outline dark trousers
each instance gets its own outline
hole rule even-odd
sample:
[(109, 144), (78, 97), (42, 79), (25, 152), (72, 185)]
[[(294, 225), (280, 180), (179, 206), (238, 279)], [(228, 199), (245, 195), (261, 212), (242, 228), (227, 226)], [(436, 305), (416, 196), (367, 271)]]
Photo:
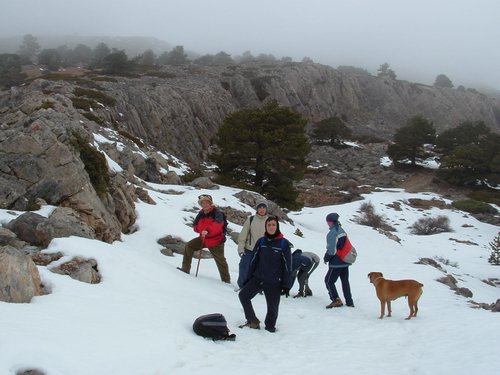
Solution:
[(259, 280), (253, 277), (244, 286), (239, 293), (239, 298), (244, 311), (246, 320), (249, 322), (254, 322), (259, 321), (255, 313), (251, 300), (262, 290), (266, 299), (267, 309), (267, 313), (265, 319), (265, 328), (275, 328), (278, 315), (281, 293), (281, 284), (271, 284), (273, 285), (266, 284)]
[(345, 300), (346, 304), (351, 305), (353, 304), (349, 281), (349, 266), (345, 267), (333, 268), (330, 267), (325, 277), (325, 283), (331, 299), (333, 301), (337, 298), (339, 298), (339, 295), (335, 286), (335, 283), (340, 276), (342, 286), (342, 290)]
[(250, 268), (250, 263), (253, 255), (253, 251), (251, 251), (245, 250), (245, 251), (241, 258), (240, 257), (239, 268), (239, 274), (238, 278), (237, 283), (240, 289), (243, 288), (243, 284), (247, 279)]
[[(224, 255), (224, 242), (216, 246), (208, 248), (214, 259), (216, 263), (220, 276), (220, 277), (223, 282), (230, 283), (230, 276), (228, 266), (226, 259)], [(183, 271), (189, 273), (190, 271), (193, 255), (194, 251), (201, 250), (203, 246), (203, 243), (200, 237), (198, 237), (193, 239), (186, 243), (183, 257), (182, 266)]]
[(310, 266), (304, 269), (300, 268), (298, 272), (297, 277), (299, 284), (299, 293), (304, 293), (304, 287), (306, 291), (307, 290), (311, 291), (308, 285), (309, 276), (310, 276), (317, 267), (319, 263), (313, 262), (312, 262)]

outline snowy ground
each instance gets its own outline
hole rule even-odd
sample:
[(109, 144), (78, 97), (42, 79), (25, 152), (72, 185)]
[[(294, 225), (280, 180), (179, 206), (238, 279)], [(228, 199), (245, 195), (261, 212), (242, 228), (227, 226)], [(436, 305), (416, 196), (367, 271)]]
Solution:
[[(45, 252), (61, 251), (66, 255), (58, 264), (78, 255), (96, 259), (103, 279), (100, 284), (90, 285), (51, 272), (45, 267), (39, 267), (43, 282), (51, 288), (51, 294), (34, 298), (30, 304), (12, 304), (0, 302), (0, 375), (14, 374), (19, 370), (36, 368), (48, 375), (78, 375), (257, 374), (413, 374), (497, 374), (500, 367), (500, 314), (472, 308), (469, 299), (457, 295), (446, 286), (436, 280), (446, 274), (430, 266), (414, 264), (422, 257), (440, 259), (443, 268), (457, 279), (460, 287), (467, 287), (474, 293), (473, 300), (490, 304), (500, 298), (500, 290), (481, 281), (490, 278), (500, 278), (500, 269), (487, 262), (491, 249), (488, 245), (499, 232), (498, 227), (481, 223), (462, 212), (434, 209), (425, 211), (414, 209), (403, 203), (409, 198), (433, 199), (433, 194), (409, 194), (396, 189), (364, 196), (397, 230), (401, 243), (389, 239), (371, 228), (353, 223), (361, 202), (318, 208), (307, 208), (289, 215), (295, 225), (281, 224), (282, 233), (298, 248), (323, 256), (327, 227), (324, 217), (330, 212), (339, 212), (340, 220), (358, 251), (358, 261), (349, 269), (355, 308), (324, 309), (329, 300), (323, 279), (328, 267), (322, 263), (311, 276), (310, 284), (315, 296), (303, 299), (282, 298), (276, 333), (236, 328), (245, 320), (235, 289), (239, 260), (235, 243), (228, 239), (226, 250), (233, 286), (220, 282), (213, 260), (202, 260), (198, 278), (175, 270), (181, 263), (181, 256), (167, 257), (160, 253), (159, 238), (172, 234), (188, 241), (195, 235), (185, 223), (193, 220), (198, 194), (207, 192), (188, 187), (149, 185), (166, 192), (170, 189), (183, 194), (149, 193), (158, 204), (137, 203), (138, 231), (111, 244), (74, 237), (54, 240)], [(382, 271), (387, 279), (413, 278), (425, 284), (418, 317), (407, 322), (408, 308), (405, 298), (393, 302), (393, 317), (379, 320), (379, 301), (366, 275), (371, 271)], [(235, 342), (214, 342), (196, 336), (191, 329), (196, 316), (219, 311), (224, 314), (231, 330), (237, 337)], [(427, 236), (411, 235), (408, 227), (422, 216), (447, 215), (454, 232)], [(232, 195), (240, 190), (222, 187), (209, 192), (217, 204), (255, 212)], [(265, 319), (264, 296), (256, 296), (254, 303), (259, 319)], [(0, 209), (0, 222), (4, 224), (15, 217), (10, 213)], [(402, 202), (403, 211), (397, 211), (387, 205), (395, 201)], [(293, 234), (298, 227), (305, 234), (302, 238)], [(240, 226), (231, 223), (230, 228), (239, 232)], [(478, 245), (460, 243), (454, 240), (473, 242)]]

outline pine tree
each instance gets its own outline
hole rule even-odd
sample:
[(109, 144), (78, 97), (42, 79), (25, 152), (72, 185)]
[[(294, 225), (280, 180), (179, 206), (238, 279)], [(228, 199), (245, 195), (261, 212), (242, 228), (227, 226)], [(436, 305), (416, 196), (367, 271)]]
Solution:
[(493, 265), (500, 265), (500, 232), (493, 240), (493, 241), (489, 244), (492, 250), (488, 262), (492, 264)]
[(211, 158), (217, 163), (221, 182), (252, 188), (283, 206), (292, 209), (297, 208), (297, 201), (298, 194), (292, 184), (302, 178), (307, 166), (306, 157), (310, 150), (305, 131), (306, 120), (301, 114), (294, 112), (289, 108), (280, 106), (277, 101), (272, 100), (260, 108), (247, 108), (228, 115), (219, 129), (215, 141), (219, 152)]

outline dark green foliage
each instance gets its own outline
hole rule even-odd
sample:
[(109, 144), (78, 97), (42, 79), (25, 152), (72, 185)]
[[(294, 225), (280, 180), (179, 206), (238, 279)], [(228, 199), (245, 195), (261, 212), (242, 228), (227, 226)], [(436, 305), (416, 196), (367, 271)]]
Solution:
[(453, 84), (451, 80), (445, 75), (443, 74), (439, 74), (436, 78), (434, 84), (435, 87), (440, 87), (453, 88)]
[(212, 157), (218, 166), (221, 178), (234, 183), (238, 182), (243, 186), (253, 186), (255, 190), (282, 205), (292, 209), (298, 207), (296, 200), (298, 195), (292, 183), (302, 178), (307, 166), (306, 157), (310, 150), (305, 131), (306, 120), (301, 115), (281, 106), (274, 99), (260, 108), (250, 108), (241, 110), (228, 115), (219, 129), (215, 141), (219, 149), (219, 153)]
[(493, 265), (500, 265), (500, 232), (489, 244), (491, 248), (491, 253), (488, 262)]
[(350, 128), (345, 125), (344, 121), (339, 117), (336, 116), (334, 117), (322, 120), (314, 124), (312, 136), (316, 144), (325, 144), (330, 146), (334, 148), (340, 148), (344, 146), (343, 141), (352, 137), (352, 132)]
[(103, 59), (102, 67), (103, 67), (105, 73), (110, 74), (121, 74), (126, 73), (130, 70), (131, 66), (128, 60), (126, 53), (122, 50), (116, 51), (109, 54)]
[(473, 186), (480, 184), (500, 185), (500, 135), (494, 133), (487, 127), (483, 121), (477, 121), (475, 122), (464, 122), (455, 128), (447, 130), (438, 136), (437, 141), (437, 145), (443, 156), (439, 172), (440, 177), (453, 184)]
[(91, 67), (92, 69), (97, 68), (102, 68), (104, 65), (104, 60), (111, 52), (111, 51), (108, 46), (104, 43), (100, 43), (94, 48), (93, 53), (93, 57), (91, 63)]
[(188, 62), (187, 55), (184, 51), (184, 47), (180, 45), (173, 47), (172, 51), (168, 52), (165, 56), (160, 56), (159, 61), (160, 62), (167, 65), (180, 65), (184, 64)]
[(454, 201), (452, 204), (453, 207), (460, 210), (468, 212), (472, 214), (482, 214), (480, 213), (489, 214), (496, 214), (497, 210), (494, 207), (487, 203), (470, 199), (463, 199), (465, 200)]
[(88, 120), (93, 121), (103, 126), (105, 124), (104, 121), (103, 121), (92, 113), (91, 112), (88, 112), (81, 114), (88, 119)]
[(337, 67), (337, 69), (338, 71), (349, 74), (355, 74), (360, 75), (371, 76), (371, 74), (365, 69), (353, 66), (345, 65), (341, 65)]
[(40, 50), (40, 46), (38, 42), (36, 37), (35, 37), (31, 34), (25, 34), (23, 38), (23, 41), (19, 48), (18, 53), (21, 56), (25, 56), (28, 60), (33, 61), (37, 53)]
[(77, 87), (76, 87), (73, 92), (75, 96), (82, 97), (87, 97), (87, 98), (96, 100), (98, 102), (108, 106), (114, 106), (116, 103), (116, 99), (113, 98), (99, 91)]
[(433, 144), (435, 141), (435, 129), (431, 121), (419, 115), (413, 117), (409, 120), (407, 125), (396, 130), (392, 144), (388, 146), (387, 151), (388, 156), (392, 159), (395, 164), (409, 160), (412, 166), (415, 166), (417, 159), (425, 159), (428, 155), (424, 148), (424, 144)]
[(97, 106), (97, 104), (94, 100), (90, 100), (85, 98), (74, 97), (76, 98), (71, 98), (72, 103), (75, 108), (77, 109), (81, 109), (87, 111), (89, 111)]
[(447, 154), (451, 152), (455, 147), (472, 144), (480, 144), (482, 140), (488, 138), (491, 133), (491, 129), (482, 121), (466, 121), (453, 128), (445, 130), (437, 136), (436, 143), (437, 146), (442, 153)]
[(22, 83), (26, 76), (22, 71), (22, 67), (21, 56), (14, 54), (0, 54), (0, 88), (8, 87), (16, 85)]
[(71, 143), (80, 153), (80, 158), (84, 164), (86, 171), (97, 194), (101, 196), (107, 192), (110, 186), (110, 181), (107, 163), (104, 154), (98, 151), (90, 145), (89, 140), (74, 131)]
[(383, 78), (385, 78), (395, 80), (396, 78), (397, 77), (395, 72), (390, 68), (388, 63), (383, 63), (379, 68), (377, 72), (377, 76)]
[(60, 53), (55, 49), (44, 49), (39, 53), (38, 58), (38, 63), (42, 65), (45, 65), (48, 69), (52, 71), (56, 71), (60, 68), (62, 63), (62, 59)]

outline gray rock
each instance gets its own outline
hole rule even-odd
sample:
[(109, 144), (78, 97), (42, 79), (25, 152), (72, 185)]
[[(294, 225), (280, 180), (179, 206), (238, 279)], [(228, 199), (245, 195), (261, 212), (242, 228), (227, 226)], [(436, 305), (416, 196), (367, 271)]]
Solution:
[(37, 268), (31, 258), (20, 251), (10, 246), (1, 246), (0, 251), (0, 300), (5, 302), (20, 303), (29, 303), (34, 296), (39, 296), (45, 293)]

